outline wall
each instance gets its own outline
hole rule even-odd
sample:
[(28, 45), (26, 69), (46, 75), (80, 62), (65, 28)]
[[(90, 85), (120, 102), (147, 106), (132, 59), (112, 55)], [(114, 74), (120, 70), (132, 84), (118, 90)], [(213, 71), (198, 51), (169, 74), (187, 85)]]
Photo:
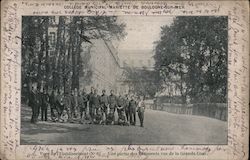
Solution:
[[(85, 86), (81, 85), (80, 88), (85, 88), (89, 93), (91, 86), (92, 86), (98, 89), (98, 93), (101, 94), (102, 89), (105, 89), (108, 95), (111, 89), (118, 93), (122, 88), (121, 88), (119, 83), (117, 83), (117, 79), (118, 79), (122, 70), (120, 67), (119, 62), (119, 58), (118, 58), (116, 49), (113, 47), (111, 42), (105, 42), (104, 40), (100, 39), (95, 39), (90, 41), (94, 44), (91, 47), (90, 52), (91, 56), (90, 61), (90, 68), (92, 72), (92, 76), (90, 85)], [(84, 79), (80, 79), (80, 81), (84, 81)]]

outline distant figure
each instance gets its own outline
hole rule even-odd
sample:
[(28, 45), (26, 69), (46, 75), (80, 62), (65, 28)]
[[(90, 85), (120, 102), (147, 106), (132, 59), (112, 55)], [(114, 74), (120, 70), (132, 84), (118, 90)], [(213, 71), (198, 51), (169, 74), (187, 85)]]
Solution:
[(62, 108), (61, 104), (62, 96), (60, 90), (58, 90), (56, 95), (55, 98), (55, 103), (56, 109), (58, 113), (57, 118), (57, 120), (59, 120), (62, 112)]
[(92, 105), (93, 107), (93, 101), (94, 91), (94, 87), (91, 87), (91, 91), (88, 95), (88, 102), (89, 100), (88, 108), (91, 121), (91, 124), (94, 118), (94, 115), (92, 111), (93, 111), (92, 107), (93, 109)]
[(127, 122), (129, 122), (130, 118), (129, 114), (130, 116), (129, 111), (129, 99), (127, 94), (125, 97), (125, 101), (124, 108)]
[(49, 102), (49, 94), (48, 96), (47, 90), (43, 89), (43, 93), (40, 95), (42, 96), (41, 99), (41, 104), (42, 102), (41, 107), (41, 121), (45, 121), (43, 120), (47, 121), (47, 113)]
[(114, 118), (115, 120), (114, 114), (112, 109), (107, 115), (106, 122), (107, 125), (113, 125), (114, 123)]
[(94, 120), (94, 124), (103, 124), (103, 121), (101, 108), (98, 108), (96, 112), (95, 119)]
[(39, 86), (37, 89), (36, 95), (37, 105), (38, 106), (37, 113), (37, 121), (40, 114), (42, 107), (42, 100), (43, 94)]
[(137, 103), (134, 98), (134, 96), (131, 96), (131, 99), (129, 103), (129, 107), (130, 119), (130, 123), (131, 125), (135, 125), (136, 123), (136, 111)]
[(97, 113), (97, 111), (100, 107), (100, 98), (98, 94), (97, 93), (97, 88), (96, 90), (95, 88), (94, 93), (92, 97), (92, 113), (95, 120), (95, 117)]
[(38, 110), (38, 102), (36, 96), (36, 92), (34, 88), (35, 87), (32, 87), (31, 92), (29, 98), (29, 106), (31, 107), (32, 111), (31, 123), (37, 123), (37, 122), (38, 114), (37, 116)]
[(60, 118), (59, 122), (66, 123), (64, 122), (68, 122), (69, 119), (68, 114), (66, 110), (63, 110), (63, 111)]
[(127, 126), (130, 124), (127, 122), (124, 110), (122, 110), (118, 117), (118, 125)]
[(51, 115), (51, 119), (52, 121), (56, 121), (56, 117), (55, 112), (56, 111), (58, 115), (59, 113), (58, 109), (57, 111), (56, 100), (56, 96), (54, 92), (54, 90), (53, 90), (50, 95), (49, 98), (50, 107)]
[(80, 96), (82, 100), (83, 101), (79, 103), (81, 103), (80, 108), (80, 119), (83, 120), (86, 118), (87, 105), (88, 99), (88, 95), (86, 93), (85, 89), (83, 89), (82, 92), (81, 96)]
[(100, 97), (100, 103), (102, 111), (103, 121), (105, 121), (107, 117), (108, 111), (108, 96), (106, 94), (106, 90), (102, 90), (102, 95)]
[(114, 114), (113, 115), (113, 124), (115, 120), (115, 119), (114, 115), (117, 104), (117, 100), (115, 94), (114, 96), (114, 92), (112, 89), (110, 92), (110, 96), (108, 97), (109, 105), (110, 113)]
[[(71, 114), (71, 107), (72, 109), (71, 102), (71, 94), (67, 93), (66, 93), (63, 99), (64, 103), (63, 101), (64, 105), (64, 109), (63, 113), (64, 115), (62, 116), (61, 117), (65, 123), (65, 118), (66, 118), (68, 119), (66, 120), (71, 122), (72, 119)], [(66, 116), (65, 116), (66, 113), (68, 115)]]
[(138, 103), (138, 109), (137, 107), (138, 116), (140, 120), (140, 126), (143, 127), (144, 126), (143, 121), (144, 123), (144, 118), (145, 106), (144, 97), (142, 96), (141, 95), (140, 100)]
[(118, 116), (119, 118), (119, 114), (120, 116), (123, 111), (124, 111), (125, 103), (125, 99), (120, 93), (119, 96), (117, 99), (117, 107)]

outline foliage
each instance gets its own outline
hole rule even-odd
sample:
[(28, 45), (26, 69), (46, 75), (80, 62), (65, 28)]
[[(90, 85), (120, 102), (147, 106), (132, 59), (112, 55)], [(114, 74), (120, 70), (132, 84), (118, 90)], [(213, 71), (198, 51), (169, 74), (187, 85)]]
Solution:
[(149, 98), (153, 98), (155, 95), (155, 94), (159, 89), (159, 85), (157, 84), (159, 80), (159, 77), (157, 73), (153, 70), (147, 70), (147, 68), (138, 69), (127, 67), (125, 67), (125, 74), (127, 83), (131, 85), (133, 89), (136, 94), (145, 96)]
[[(79, 89), (79, 77), (84, 76), (86, 83), (89, 82), (92, 74), (88, 68), (91, 55), (89, 48), (90, 48), (92, 44), (91, 39), (102, 38), (106, 40), (110, 40), (113, 38), (121, 39), (126, 35), (124, 31), (125, 25), (117, 23), (117, 17), (113, 16), (100, 17), (89, 16), (91, 17), (86, 16), (82, 17), (74, 16), (73, 17), (67, 16), (53, 17), (55, 16), (24, 16), (22, 19), (22, 80), (23, 88), (28, 87), (25, 89), (30, 90), (31, 85), (35, 83), (37, 84), (38, 88), (59, 89), (69, 92), (75, 88)], [(53, 45), (53, 41), (50, 36), (49, 29), (52, 28), (56, 30), (56, 34)], [(59, 18), (57, 22), (56, 18)]]
[(155, 68), (161, 78), (160, 82), (162, 86), (175, 86), (179, 91), (185, 103), (188, 98), (193, 102), (226, 102), (227, 82), (227, 43), (228, 39), (227, 28), (227, 17), (218, 17), (214, 16), (212, 17), (202, 16), (198, 17), (187, 16), (183, 17), (176, 17), (172, 25), (170, 26), (162, 26), (161, 39), (156, 42), (155, 55), (154, 57), (156, 62)]

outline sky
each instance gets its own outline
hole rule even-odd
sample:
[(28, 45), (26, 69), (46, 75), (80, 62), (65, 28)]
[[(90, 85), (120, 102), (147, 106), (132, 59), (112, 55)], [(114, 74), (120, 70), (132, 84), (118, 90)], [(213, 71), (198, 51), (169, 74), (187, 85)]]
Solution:
[(118, 52), (120, 50), (122, 54), (123, 51), (128, 49), (133, 50), (153, 50), (153, 42), (159, 40), (160, 36), (161, 26), (168, 25), (170, 25), (173, 21), (173, 17), (169, 16), (120, 16), (119, 18), (118, 16), (119, 22), (124, 22), (126, 25), (126, 29), (127, 35), (122, 42), (121, 40), (118, 48)]

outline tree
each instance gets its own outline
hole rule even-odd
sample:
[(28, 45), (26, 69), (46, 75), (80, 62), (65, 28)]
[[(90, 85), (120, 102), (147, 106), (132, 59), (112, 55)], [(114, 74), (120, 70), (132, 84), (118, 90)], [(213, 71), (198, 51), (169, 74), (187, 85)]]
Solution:
[(159, 90), (159, 84), (158, 86), (159, 77), (157, 73), (153, 70), (147, 70), (146, 68), (138, 69), (127, 67), (125, 67), (124, 74), (125, 72), (126, 81), (125, 79), (126, 83), (127, 83), (134, 88), (134, 92), (139, 95), (143, 95), (150, 98), (153, 98), (158, 90)]
[(203, 16), (199, 17), (176, 17), (172, 25), (170, 26), (162, 26), (161, 39), (156, 44), (155, 53), (156, 53), (154, 57), (156, 62), (155, 68), (160, 76), (162, 85), (168, 82), (170, 82), (178, 87), (185, 103), (187, 99), (186, 96), (190, 97), (192, 102), (226, 102), (227, 78), (227, 17), (211, 17)]
[[(91, 58), (90, 47), (84, 47), (85, 44), (92, 44), (91, 39), (100, 38), (106, 40), (110, 40), (115, 37), (119, 39), (125, 36), (124, 28), (126, 26), (117, 22), (117, 16), (90, 17), (86, 16), (82, 17), (72, 16), (74, 17), (66, 16), (59, 16), (58, 22), (56, 21), (54, 16), (24, 16), (22, 20), (22, 88), (26, 87), (29, 92), (30, 86), (35, 82), (39, 88), (42, 88), (64, 90), (64, 92), (70, 92), (70, 90), (79, 89), (79, 79), (83, 74), (83, 70), (88, 67), (89, 59)], [(55, 46), (50, 44), (49, 31), (50, 26), (56, 29), (56, 33)], [(91, 76), (91, 72), (88, 70), (85, 76), (89, 79)]]

